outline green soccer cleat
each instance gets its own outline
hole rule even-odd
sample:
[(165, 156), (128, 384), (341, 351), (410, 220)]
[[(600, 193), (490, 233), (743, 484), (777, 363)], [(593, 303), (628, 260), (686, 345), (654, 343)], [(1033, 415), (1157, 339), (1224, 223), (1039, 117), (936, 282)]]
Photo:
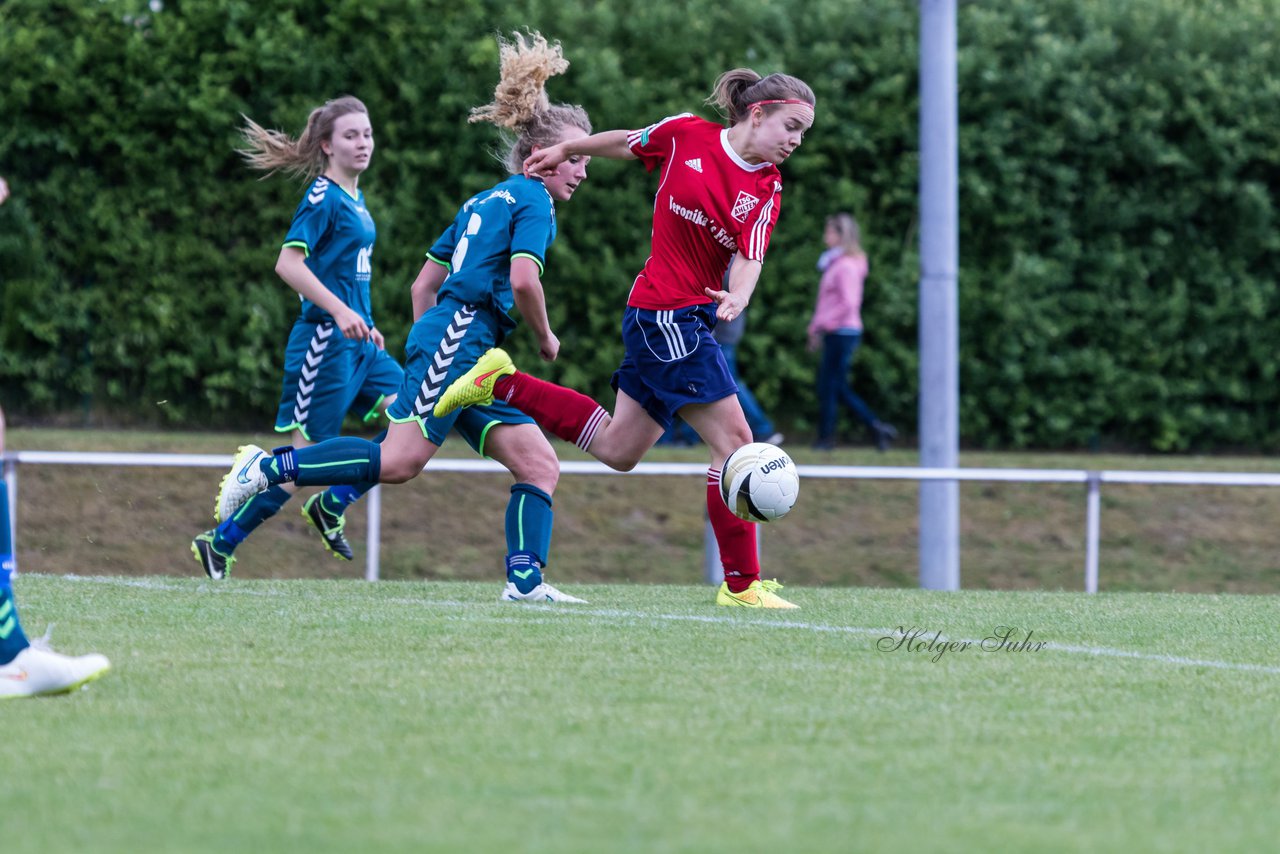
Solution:
[(207, 575), (214, 580), (221, 580), (229, 574), (236, 559), (233, 555), (224, 555), (216, 551), (213, 544), (216, 531), (211, 530), (196, 536), (192, 541), (191, 550), (196, 559), (202, 566)]
[(730, 592), (726, 583), (722, 583), (716, 598), (716, 604), (724, 606), (778, 609), (796, 609), (800, 607), (778, 596), (776, 591), (784, 586), (774, 580), (756, 580), (745, 590), (739, 593)]
[(492, 348), (482, 355), (473, 367), (453, 382), (440, 397), (433, 411), (435, 417), (442, 417), (462, 407), (493, 404), (494, 398), (494, 384), (502, 377), (515, 373), (516, 369), (509, 355), (502, 348)]
[(333, 514), (324, 508), (322, 502), (323, 493), (317, 493), (309, 498), (302, 507), (302, 516), (319, 532), (326, 547), (336, 557), (349, 561), (353, 560), (353, 551), (343, 532), (345, 525), (345, 516), (341, 514)]

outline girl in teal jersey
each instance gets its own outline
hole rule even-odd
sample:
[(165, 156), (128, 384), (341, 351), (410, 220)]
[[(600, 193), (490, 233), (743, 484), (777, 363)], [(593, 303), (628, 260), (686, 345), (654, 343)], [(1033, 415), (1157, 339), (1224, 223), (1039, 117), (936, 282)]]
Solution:
[[(383, 337), (372, 319), (370, 289), (376, 229), (357, 182), (369, 165), (374, 147), (372, 126), (364, 104), (350, 96), (337, 98), (313, 110), (298, 140), (248, 121), (242, 133), (247, 146), (241, 153), (251, 167), (268, 172), (283, 171), (309, 180), (280, 251), (274, 270), (300, 297), (301, 309), (290, 333), (285, 356), (285, 372), (275, 426), (276, 432), (290, 433), (295, 447), (338, 437), (348, 411), (371, 420), (391, 405), (403, 378), (403, 368), (385, 352)], [(227, 518), (219, 517), (219, 526), (194, 538), (192, 552), (212, 579), (224, 578), (234, 562), (234, 549), (257, 527), (280, 510), (296, 489), (289, 483), (265, 491)], [(364, 493), (347, 485), (309, 497), (301, 513), (321, 535), (328, 550), (347, 561), (354, 555), (343, 533), (344, 510)]]

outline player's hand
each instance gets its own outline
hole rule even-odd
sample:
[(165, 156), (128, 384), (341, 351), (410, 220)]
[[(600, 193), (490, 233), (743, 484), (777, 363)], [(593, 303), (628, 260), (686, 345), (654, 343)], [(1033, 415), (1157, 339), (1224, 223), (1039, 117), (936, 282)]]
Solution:
[(340, 331), (345, 338), (355, 340), (368, 340), (370, 336), (370, 329), (361, 316), (351, 309), (347, 307), (333, 317)]
[(719, 320), (730, 321), (734, 319), (744, 311), (748, 304), (745, 300), (729, 291), (704, 288), (705, 293), (717, 302), (718, 306), (715, 314)]
[(385, 350), (385, 344), (384, 337), (380, 331), (375, 327), (370, 327), (369, 339), (379, 350)]
[(816, 352), (820, 349), (821, 343), (821, 337), (816, 333), (808, 333), (808, 350), (811, 352)]
[(9, 188), (4, 178), (0, 176), (0, 204), (3, 204), (9, 195)]
[(556, 144), (533, 152), (524, 162), (523, 166), (524, 172), (527, 176), (545, 177), (551, 175), (558, 166), (567, 160), (568, 156), (565, 152), (563, 144)]
[(560, 347), (560, 343), (558, 339), (554, 334), (549, 332), (544, 340), (539, 342), (539, 355), (544, 361), (551, 362), (556, 360)]

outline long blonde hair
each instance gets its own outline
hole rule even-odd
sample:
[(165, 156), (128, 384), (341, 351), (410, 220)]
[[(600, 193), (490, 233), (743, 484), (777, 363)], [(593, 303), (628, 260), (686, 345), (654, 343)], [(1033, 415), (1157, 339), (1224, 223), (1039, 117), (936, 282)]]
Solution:
[(524, 161), (531, 153), (534, 146), (547, 147), (559, 141), (566, 127), (577, 127), (590, 135), (591, 125), (587, 112), (579, 105), (551, 104), (545, 90), (545, 83), (551, 77), (564, 73), (569, 65), (558, 42), (549, 43), (538, 31), (523, 35), (517, 31), (509, 41), (499, 37), (500, 77), (491, 103), (471, 109), (469, 123), (488, 122), (503, 130), (504, 149), (498, 156), (511, 174), (522, 174)]
[[(810, 86), (800, 79), (787, 74), (773, 73), (763, 77), (750, 68), (737, 68), (721, 74), (714, 84), (712, 95), (705, 100), (707, 104), (715, 106), (728, 122), (734, 124), (747, 118), (750, 112), (750, 105), (762, 101), (796, 99), (805, 101), (811, 106), (816, 106), (816, 98)], [(768, 113), (782, 105), (766, 105), (761, 108)]]
[(861, 244), (860, 228), (854, 217), (850, 213), (840, 212), (828, 217), (825, 224), (835, 231), (839, 239), (837, 246), (845, 255), (856, 257), (865, 254)]
[(242, 114), (245, 124), (241, 129), (241, 136), (246, 147), (236, 149), (251, 168), (265, 171), (268, 176), (280, 171), (309, 181), (325, 171), (328, 165), (328, 156), (323, 152), (322, 143), (330, 140), (336, 121), (343, 116), (353, 113), (368, 113), (367, 108), (360, 100), (352, 96), (343, 96), (328, 101), (311, 112), (303, 132), (295, 139), (280, 131), (266, 129)]

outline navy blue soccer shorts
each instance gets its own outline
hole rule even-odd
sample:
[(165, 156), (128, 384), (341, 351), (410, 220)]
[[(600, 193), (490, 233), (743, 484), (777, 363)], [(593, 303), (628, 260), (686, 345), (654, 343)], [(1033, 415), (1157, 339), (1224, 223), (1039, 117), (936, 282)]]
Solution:
[(490, 312), (452, 300), (437, 305), (416, 322), (406, 344), (406, 372), (397, 399), (388, 410), (388, 418), (395, 423), (416, 422), (426, 439), (440, 446), (453, 427), (476, 452), (484, 456), (484, 442), (489, 430), (500, 424), (533, 424), (535, 420), (504, 402), (456, 410), (440, 419), (432, 413), (440, 395), (455, 379), (474, 365), (481, 355), (497, 344), (498, 322)]
[(613, 388), (624, 392), (639, 403), (651, 417), (665, 428), (669, 428), (677, 412), (685, 405), (711, 403), (736, 394), (738, 390), (719, 345), (711, 335), (715, 324), (715, 304), (704, 304), (677, 309), (655, 310), (626, 307), (623, 318), (624, 360), (612, 379)]
[(333, 321), (311, 322), (300, 317), (294, 323), (286, 348), (284, 379), (274, 429), (281, 434), (299, 430), (307, 440), (317, 443), (340, 435), (344, 418), (350, 412), (369, 420), (377, 415), (382, 401), (401, 387), (404, 371), (396, 360), (371, 342), (346, 339)]

